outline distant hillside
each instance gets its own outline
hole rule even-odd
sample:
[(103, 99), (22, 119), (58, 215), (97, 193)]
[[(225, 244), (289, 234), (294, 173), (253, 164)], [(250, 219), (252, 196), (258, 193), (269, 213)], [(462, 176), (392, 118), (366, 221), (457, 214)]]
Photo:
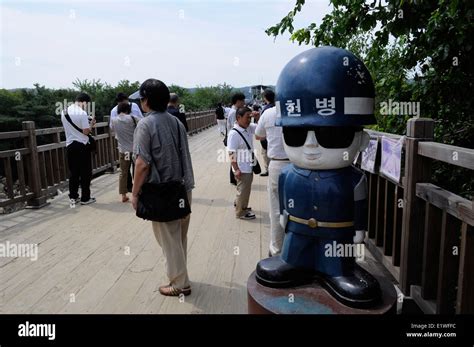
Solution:
[[(243, 87), (236, 87), (233, 89), (235, 89), (239, 90), (245, 95), (246, 99), (252, 99), (252, 96), (250, 90), (251, 86), (245, 86)], [(190, 93), (194, 93), (197, 88), (186, 88)], [(269, 85), (268, 87), (274, 90), (275, 88), (275, 86)]]

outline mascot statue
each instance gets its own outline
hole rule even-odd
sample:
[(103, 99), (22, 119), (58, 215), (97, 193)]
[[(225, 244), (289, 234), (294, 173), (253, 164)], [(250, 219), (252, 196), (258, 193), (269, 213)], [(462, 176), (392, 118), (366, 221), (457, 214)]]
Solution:
[(261, 260), (257, 265), (256, 280), (264, 286), (278, 288), (304, 285), (317, 281), (340, 302), (350, 307), (369, 307), (377, 304), (381, 296), (380, 285), (372, 275), (357, 264), (354, 252), (335, 252), (332, 248), (337, 247), (346, 251), (363, 242), (367, 228), (367, 184), (365, 175), (352, 165), (357, 153), (367, 147), (370, 138), (363, 130), (363, 125), (375, 124), (374, 109), (374, 86), (369, 72), (361, 60), (345, 49), (326, 46), (308, 50), (293, 58), (284, 68), (279, 77), (276, 88), (277, 104), (279, 115), (276, 125), (283, 127), (284, 146), (291, 163), (282, 172), (279, 178), (280, 222), (286, 232), (281, 255)]

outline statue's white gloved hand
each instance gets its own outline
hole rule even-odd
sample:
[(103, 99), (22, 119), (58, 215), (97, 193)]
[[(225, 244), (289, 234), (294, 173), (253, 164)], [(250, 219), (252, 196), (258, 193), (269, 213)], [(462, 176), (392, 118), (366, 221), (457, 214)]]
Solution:
[(279, 221), (282, 228), (285, 228), (286, 227), (286, 223), (284, 215), (280, 214), (280, 216)]
[(280, 214), (280, 219), (279, 219), (281, 227), (282, 227), (285, 231), (286, 227), (288, 220), (288, 213), (285, 212), (287, 211), (283, 211), (283, 214)]
[(365, 237), (365, 230), (357, 230), (355, 235), (353, 239), (353, 241), (355, 244), (362, 243), (364, 241)]

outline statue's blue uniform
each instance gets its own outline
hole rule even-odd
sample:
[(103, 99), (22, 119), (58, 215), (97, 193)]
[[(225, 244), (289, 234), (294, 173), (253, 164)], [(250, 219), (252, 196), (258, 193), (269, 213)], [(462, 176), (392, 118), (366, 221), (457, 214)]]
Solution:
[(345, 275), (351, 271), (354, 261), (353, 257), (343, 257), (327, 256), (328, 244), (332, 247), (334, 241), (338, 244), (353, 244), (353, 238), (356, 230), (367, 230), (367, 190), (365, 174), (353, 166), (339, 169), (323, 170), (310, 170), (302, 169), (292, 164), (284, 169), (279, 178), (280, 213), (287, 217), (289, 215), (307, 220), (313, 218), (317, 221), (334, 223), (353, 222), (354, 226), (338, 227), (311, 227), (291, 220), (287, 221), (285, 238), (281, 258), (287, 263), (296, 267), (311, 269), (328, 275), (332, 277)]

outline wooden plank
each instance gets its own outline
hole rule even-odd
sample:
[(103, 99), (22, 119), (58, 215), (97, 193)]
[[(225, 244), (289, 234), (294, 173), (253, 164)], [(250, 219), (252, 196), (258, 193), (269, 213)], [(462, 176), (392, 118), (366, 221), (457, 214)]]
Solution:
[(110, 143), (110, 141), (103, 141), (102, 145), (103, 149), (103, 164), (106, 165), (110, 166), (111, 164), (111, 160), (110, 156), (111, 152), (108, 148), (107, 145), (111, 144)]
[[(57, 239), (62, 240), (56, 247), (48, 262), (43, 261), (39, 264), (34, 263), (30, 266), (36, 268), (32, 274), (33, 269), (29, 269), (21, 273), (12, 286), (3, 291), (7, 303), (3, 308), (4, 311), (11, 311), (25, 313), (29, 313), (32, 306), (38, 304), (53, 289), (58, 282), (64, 283), (65, 279), (74, 276), (74, 271), (89, 258), (101, 249), (110, 245), (111, 238), (119, 237), (110, 232), (110, 227), (108, 228), (109, 232), (97, 231), (94, 234), (91, 229), (84, 233), (90, 237), (85, 237), (81, 231), (87, 228), (89, 217), (84, 221), (80, 221), (75, 218), (75, 223), (68, 228), (66, 228), (61, 232), (70, 231), (65, 235), (58, 235)], [(56, 297), (65, 308), (68, 303), (69, 295), (65, 296)], [(94, 219), (99, 216), (100, 211), (90, 211), (90, 218)], [(78, 292), (71, 292), (77, 296), (76, 303), (82, 300)], [(95, 276), (100, 268), (98, 268), (90, 275)], [(70, 232), (78, 233), (78, 238)], [(72, 208), (67, 211), (70, 216)], [(110, 262), (111, 258), (109, 252), (108, 261)], [(34, 291), (28, 290), (28, 288), (34, 288)], [(112, 223), (115, 227), (117, 223)], [(73, 238), (77, 241), (72, 242)]]
[(439, 267), (441, 233), (442, 217), (443, 211), (427, 202), (426, 206), (423, 253), (421, 290), (421, 296), (425, 299), (429, 300), (436, 299), (437, 291)]
[(460, 221), (443, 211), (439, 265), (437, 301), (437, 314), (451, 314), (455, 313), (456, 290), (456, 285), (458, 280), (459, 260), (459, 241), (461, 225)]
[(96, 166), (102, 166), (103, 164), (103, 159), (102, 161), (103, 154), (102, 150), (101, 141), (97, 140), (96, 143), (97, 148), (95, 156), (93, 153), (92, 156), (96, 158), (97, 162)]
[(60, 153), (59, 158), (60, 156), (60, 163), (61, 175), (62, 181), (64, 181), (68, 179), (69, 175), (68, 163), (67, 158), (67, 148), (61, 148), (63, 149), (59, 149)]
[(395, 202), (393, 211), (394, 215), (393, 240), (392, 263), (395, 266), (400, 266), (401, 243), (402, 225), (403, 214), (404, 210), (403, 195), (403, 189), (398, 186), (395, 186), (395, 195), (394, 193)]
[[(97, 304), (93, 311), (100, 313), (108, 313), (110, 314), (129, 311), (130, 313), (134, 312), (134, 307), (128, 308), (128, 304), (133, 300), (141, 288), (150, 277), (152, 271), (156, 268), (163, 272), (163, 258), (156, 255), (158, 253), (156, 242), (150, 234), (149, 236), (149, 242), (146, 243), (144, 248), (140, 252), (135, 251), (135, 257), (129, 256), (132, 259), (124, 272), (120, 276), (110, 289)], [(146, 295), (150, 295), (156, 288), (156, 283), (154, 288), (149, 289)]]
[(109, 136), (106, 132), (105, 134), (97, 134), (99, 135), (94, 134), (94, 138), (97, 140), (104, 140), (109, 138)]
[(42, 189), (47, 189), (48, 187), (47, 177), (46, 166), (45, 153), (43, 152), (39, 153), (38, 154), (39, 164), (40, 172), (39, 170), (40, 176)]
[(11, 163), (10, 158), (4, 158), (4, 165), (6, 181), (6, 191), (7, 195), (11, 200), (14, 196), (14, 192), (13, 185), (14, 185), (12, 173)]
[(132, 237), (137, 235), (137, 229), (133, 225), (135, 221), (131, 223), (127, 223), (125, 228), (123, 228), (121, 233), (117, 233), (101, 244), (98, 244), (96, 250), (94, 247), (88, 248), (93, 251), (78, 265), (71, 272), (60, 278), (57, 284), (53, 287), (38, 301), (30, 308), (31, 312), (38, 313), (60, 312), (66, 309), (67, 305), (74, 306), (75, 302), (71, 302), (71, 294), (74, 294), (76, 302), (81, 301), (80, 290), (96, 275), (97, 270), (109, 266), (114, 255), (118, 255), (130, 257), (125, 254), (124, 245), (129, 245)]
[(100, 128), (104, 128), (109, 126), (109, 123), (106, 121), (102, 122), (98, 122), (95, 124), (95, 128), (97, 129)]
[(369, 129), (364, 129), (365, 132), (373, 139), (378, 139), (384, 136), (398, 141), (402, 136), (403, 135), (400, 135), (389, 133), (377, 131)]
[(385, 207), (385, 181), (382, 177), (378, 176), (377, 181), (378, 179), (377, 186), (377, 196), (376, 219), (376, 226), (375, 241), (377, 246), (383, 246), (384, 235), (385, 225), (384, 227)]
[[(81, 288), (76, 291), (76, 302), (67, 304), (61, 313), (87, 313), (96, 312), (99, 307), (99, 303), (119, 279), (127, 268), (138, 256), (150, 241), (150, 235), (146, 233), (139, 233), (135, 232), (132, 239), (115, 252), (110, 257), (106, 265), (94, 273), (92, 277), (85, 283), (83, 283)], [(130, 255), (126, 255), (123, 247), (129, 247)]]
[(385, 189), (386, 197), (385, 195), (384, 218), (384, 228), (383, 241), (384, 255), (392, 256), (393, 249), (393, 236), (394, 220), (394, 216), (393, 212), (394, 210), (394, 206), (396, 203), (394, 194), (396, 189), (394, 184), (386, 180), (385, 185)]
[(111, 160), (110, 156), (111, 152), (108, 148), (107, 145), (110, 145), (110, 142), (108, 138), (107, 140), (103, 140), (102, 144), (103, 152), (103, 164), (105, 165), (109, 165), (111, 164)]
[[(58, 149), (53, 150), (53, 156), (54, 172), (56, 180), (57, 180), (56, 183), (60, 183), (64, 180), (62, 176), (61, 169), (61, 161), (60, 154), (62, 150), (62, 148)], [(59, 132), (58, 132), (53, 135), (53, 139), (56, 143), (60, 143), (61, 141), (61, 137)]]
[(456, 314), (474, 314), (474, 233), (474, 228), (463, 222), (461, 236), (459, 274), (457, 295), (456, 306)]
[(426, 314), (436, 314), (436, 302), (433, 300), (424, 299), (422, 296), (420, 286), (412, 285), (411, 288), (410, 295), (421, 310)]
[(416, 184), (422, 182), (428, 181), (431, 177), (431, 164), (429, 160), (417, 155), (418, 145), (421, 139), (425, 140), (433, 138), (434, 121), (432, 119), (416, 118), (411, 118), (407, 124), (407, 132), (405, 156), (404, 208), (402, 228), (400, 271), (401, 276), (400, 281), (400, 288), (405, 295), (409, 295), (411, 285), (418, 285), (421, 281), (422, 248), (423, 244), (424, 203), (416, 197)]
[(55, 134), (59, 134), (65, 131), (63, 127), (55, 127), (55, 128), (37, 129), (35, 129), (35, 135), (37, 136), (42, 135)]
[(52, 152), (53, 162), (53, 169), (54, 169), (53, 173), (55, 177), (55, 183), (59, 183), (63, 181), (61, 177), (60, 165), (59, 154), (60, 149), (56, 149)]
[(416, 192), (417, 196), (443, 210), (455, 217), (472, 226), (474, 226), (474, 209), (471, 201), (445, 190), (435, 185), (428, 183), (420, 183), (416, 185)]
[(66, 145), (65, 141), (60, 143), (54, 143), (42, 145), (37, 147), (37, 151), (40, 152), (46, 152), (59, 148), (65, 147)]
[(21, 157), (20, 160), (14, 160), (16, 161), (18, 177), (20, 193), (21, 193), (21, 196), (25, 196), (26, 194), (26, 183), (25, 178), (23, 161), (23, 157)]
[(407, 136), (424, 140), (428, 140), (433, 138), (434, 130), (434, 120), (430, 118), (410, 118), (407, 123)]
[(11, 199), (1, 201), (0, 199), (0, 207), (6, 207), (11, 205), (14, 204), (27, 201), (27, 200), (32, 198), (35, 195), (32, 193), (28, 193), (24, 196), (18, 196)]
[(28, 131), (28, 136), (24, 140), (24, 144), (29, 150), (30, 154), (28, 158), (27, 170), (29, 179), (29, 185), (31, 190), (34, 194), (34, 198), (28, 201), (28, 206), (39, 208), (47, 205), (46, 198), (42, 196), (41, 183), (41, 174), (39, 162), (39, 155), (37, 151), (37, 144), (35, 132), (35, 123), (31, 121), (22, 122), (22, 126), (25, 131)]
[(374, 242), (370, 239), (366, 241), (365, 245), (374, 258), (387, 270), (396, 281), (398, 281), (400, 277), (400, 271), (399, 267), (392, 265), (392, 261), (390, 256), (385, 256), (383, 253), (383, 249), (380, 247), (376, 246)]
[(0, 140), (11, 139), (20, 138), (24, 138), (28, 136), (29, 132), (24, 130), (22, 131), (18, 131), (4, 132), (0, 132)]
[(27, 148), (19, 148), (21, 149), (8, 150), (4, 151), (0, 151), (0, 158), (4, 158), (13, 157), (17, 155), (18, 153), (23, 156), (30, 153), (30, 150)]
[(474, 149), (464, 148), (440, 143), (432, 142), (424, 142), (419, 144), (418, 150), (418, 154), (426, 157), (445, 162), (446, 163), (474, 170)]
[(368, 173), (369, 177), (369, 186), (368, 217), (368, 232), (369, 238), (375, 238), (376, 233), (376, 229), (377, 201), (377, 194), (378, 176), (372, 173)]
[(53, 157), (53, 151), (48, 151), (47, 154), (48, 162), (49, 172), (50, 186), (54, 186), (54, 185), (56, 182), (55, 173), (52, 155)]

